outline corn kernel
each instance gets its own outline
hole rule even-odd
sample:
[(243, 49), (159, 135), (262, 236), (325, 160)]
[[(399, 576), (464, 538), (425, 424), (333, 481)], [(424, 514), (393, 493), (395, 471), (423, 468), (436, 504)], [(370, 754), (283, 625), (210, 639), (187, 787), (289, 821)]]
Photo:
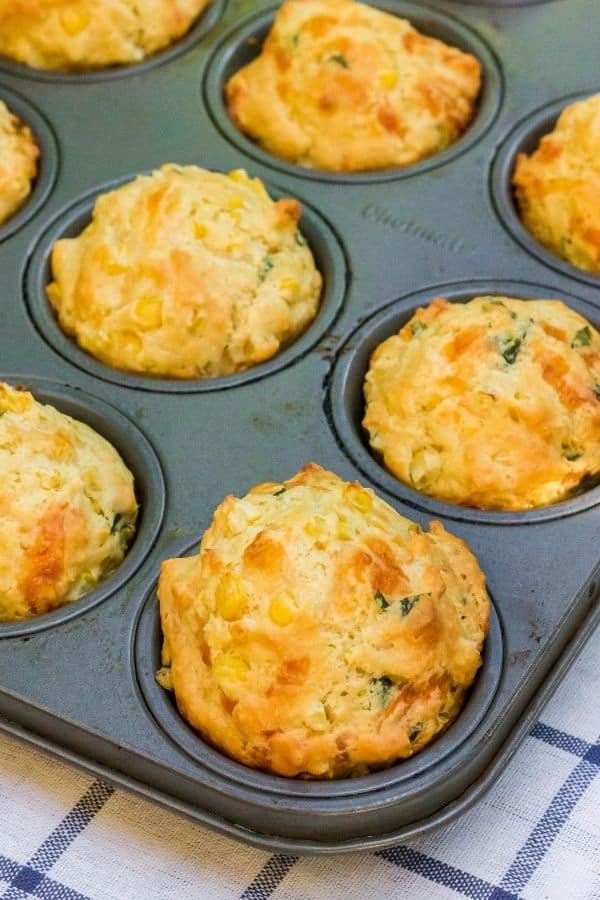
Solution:
[(229, 174), (230, 179), (239, 183), (247, 184), (251, 182), (251, 180), (244, 169), (234, 169)]
[(243, 207), (243, 201), (239, 197), (233, 196), (228, 199), (227, 205), (230, 210), (235, 210)]
[(295, 294), (299, 289), (299, 284), (297, 280), (289, 278), (283, 278), (280, 283), (280, 289), (285, 292), (290, 292), (288, 293)]
[(202, 223), (198, 222), (194, 222), (194, 235), (196, 239), (201, 239), (207, 236), (208, 230), (206, 226)]
[(240, 657), (231, 652), (222, 652), (215, 659), (212, 668), (212, 672), (215, 679), (225, 694), (233, 699), (235, 699), (238, 690), (248, 671), (248, 667), (244, 660)]
[(382, 87), (386, 89), (391, 89), (395, 87), (397, 83), (398, 79), (398, 73), (393, 70), (379, 72), (379, 80)]
[(60, 19), (62, 27), (70, 36), (75, 36), (81, 33), (90, 23), (90, 16), (86, 11), (72, 7), (65, 10), (61, 14)]
[(159, 328), (162, 323), (162, 300), (152, 297), (144, 297), (135, 304), (135, 315), (141, 327), (149, 330)]
[(103, 263), (102, 266), (104, 272), (111, 276), (116, 276), (124, 274), (128, 271), (128, 267), (123, 265), (119, 263), (115, 260), (110, 260)]
[(329, 724), (323, 703), (318, 702), (304, 717), (304, 722), (307, 727), (316, 732), (322, 732), (327, 730)]
[(279, 599), (274, 599), (269, 606), (269, 616), (272, 622), (277, 625), (283, 627), (289, 625), (293, 620), (294, 616), (293, 611), (289, 604), (285, 600)]
[(337, 522), (336, 535), (339, 540), (345, 540), (350, 539), (351, 533), (346, 518), (343, 516), (337, 516)]
[(242, 616), (245, 611), (247, 603), (247, 596), (240, 583), (239, 579), (234, 575), (230, 573), (226, 573), (219, 582), (215, 591), (216, 609), (217, 614), (228, 621), (234, 620)]
[(126, 332), (121, 332), (120, 339), (122, 348), (126, 353), (134, 355), (139, 353), (142, 349), (142, 342), (138, 335), (133, 332)]
[(365, 513), (370, 511), (373, 506), (373, 497), (371, 493), (364, 489), (351, 486), (348, 490), (347, 497), (351, 505), (358, 510)]

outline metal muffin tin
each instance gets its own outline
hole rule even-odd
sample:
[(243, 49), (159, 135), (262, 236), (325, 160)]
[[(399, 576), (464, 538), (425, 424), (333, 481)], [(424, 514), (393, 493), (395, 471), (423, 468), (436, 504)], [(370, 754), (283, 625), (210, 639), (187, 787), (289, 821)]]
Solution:
[[(30, 200), (0, 231), (1, 378), (30, 386), (36, 396), (89, 423), (114, 443), (134, 473), (142, 510), (137, 538), (122, 567), (82, 601), (35, 620), (0, 625), (0, 727), (220, 831), (259, 846), (295, 853), (327, 853), (383, 847), (449, 820), (473, 803), (499, 774), (598, 621), (600, 488), (548, 508), (519, 513), (482, 512), (440, 503), (400, 485), (369, 452), (361, 426), (361, 383), (372, 346), (397, 330), (416, 307), (440, 293), (459, 303), (478, 293), (499, 292), (528, 297), (561, 297), (600, 326), (600, 280), (560, 262), (533, 242), (516, 220), (509, 180), (514, 155), (550, 127), (566, 101), (600, 90), (595, 63), (600, 10), (594, 0), (528, 4), (383, 1), (380, 7), (412, 19), (420, 29), (476, 53), (484, 65), (485, 87), (473, 127), (448, 151), (407, 169), (359, 175), (333, 175), (300, 169), (272, 158), (235, 131), (222, 104), (222, 78), (253, 54), (273, 15), (273, 8), (241, 0), (216, 0), (186, 39), (140, 65), (87, 75), (40, 73), (0, 59), (0, 96), (33, 128), (42, 147), (41, 171)], [(481, 669), (463, 712), (445, 734), (412, 759), (364, 777), (333, 782), (292, 781), (242, 767), (206, 744), (180, 718), (171, 698), (153, 681), (161, 647), (155, 585), (162, 559), (194, 551), (215, 507), (228, 492), (240, 495), (258, 481), (285, 479), (310, 459), (373, 488), (396, 509), (426, 526), (433, 516), (470, 543), (486, 574), (495, 609)], [(86, 226), (96, 194), (165, 162), (194, 163), (223, 172), (241, 166), (264, 180), (272, 194), (297, 196), (304, 204), (303, 228), (325, 278), (322, 312), (304, 335), (272, 361), (227, 379), (185, 382), (146, 378), (111, 370), (75, 347), (59, 330), (44, 298), (52, 240)], [(557, 53), (569, 64), (556, 70)]]

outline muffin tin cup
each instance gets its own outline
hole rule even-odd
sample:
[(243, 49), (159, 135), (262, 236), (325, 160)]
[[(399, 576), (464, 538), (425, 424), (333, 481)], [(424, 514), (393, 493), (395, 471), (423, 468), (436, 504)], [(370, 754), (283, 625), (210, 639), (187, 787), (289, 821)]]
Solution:
[(491, 126), (501, 105), (503, 88), (501, 68), (493, 52), (480, 36), (458, 20), (446, 13), (417, 3), (398, 0), (398, 2), (378, 2), (372, 5), (381, 10), (410, 20), (418, 30), (476, 56), (482, 64), (483, 82), (473, 121), (462, 136), (450, 147), (419, 162), (405, 167), (395, 167), (369, 172), (340, 173), (303, 167), (280, 159), (262, 148), (238, 129), (230, 117), (225, 103), (224, 88), (229, 78), (258, 55), (274, 19), (277, 6), (250, 17), (227, 34), (216, 48), (205, 73), (203, 88), (204, 98), (214, 124), (228, 140), (244, 154), (266, 166), (296, 177), (340, 184), (365, 184), (411, 177), (449, 163), (477, 143)]
[[(302, 199), (302, 214), (299, 226), (315, 258), (316, 265), (323, 277), (323, 289), (319, 308), (315, 318), (300, 335), (268, 360), (232, 375), (201, 379), (182, 379), (158, 377), (119, 370), (106, 365), (84, 350), (63, 332), (46, 295), (46, 288), (51, 280), (51, 254), (54, 243), (61, 238), (76, 237), (90, 224), (94, 205), (97, 197), (130, 181), (140, 173), (135, 173), (99, 187), (59, 215), (40, 239), (27, 265), (24, 288), (29, 312), (35, 326), (50, 346), (70, 363), (98, 378), (120, 385), (146, 391), (184, 394), (217, 391), (260, 380), (290, 365), (307, 354), (332, 326), (343, 306), (349, 275), (345, 252), (331, 225)], [(277, 187), (265, 184), (270, 196), (275, 199), (290, 195)]]
[[(413, 757), (398, 761), (395, 765), (365, 776), (335, 780), (294, 780), (249, 768), (229, 758), (205, 741), (181, 716), (175, 704), (173, 694), (160, 687), (154, 677), (161, 664), (162, 635), (155, 579), (143, 604), (135, 631), (134, 654), (138, 684), (145, 701), (154, 718), (165, 734), (172, 740), (200, 766), (229, 781), (265, 793), (305, 799), (352, 798), (396, 787), (425, 773), (456, 752), (481, 724), (493, 700), (502, 674), (503, 662), (503, 645), (501, 624), (492, 602), (490, 628), (483, 652), (483, 663), (461, 712), (451, 726), (429, 745)], [(193, 544), (175, 551), (175, 556), (186, 556), (198, 553), (199, 537)]]
[(378, 312), (353, 331), (342, 344), (331, 371), (325, 405), (328, 420), (341, 447), (360, 472), (392, 496), (432, 515), (484, 524), (508, 525), (533, 524), (572, 515), (600, 503), (600, 485), (576, 497), (555, 504), (521, 511), (503, 511), (479, 509), (443, 502), (410, 487), (392, 474), (369, 446), (368, 434), (362, 423), (365, 412), (364, 382), (372, 353), (385, 340), (398, 332), (420, 307), (427, 306), (435, 297), (443, 297), (453, 302), (467, 302), (477, 296), (496, 295), (527, 299), (560, 299), (589, 320), (598, 328), (600, 324), (600, 313), (595, 307), (559, 289), (518, 281), (482, 280), (438, 285), (401, 298)]
[(40, 149), (40, 156), (38, 160), (38, 173), (32, 184), (31, 192), (21, 207), (0, 226), (0, 244), (19, 230), (38, 212), (46, 200), (54, 184), (58, 172), (59, 156), (56, 138), (50, 125), (42, 113), (23, 97), (0, 84), (0, 100), (25, 124), (29, 126)]
[(223, 15), (228, 0), (211, 0), (209, 5), (191, 26), (185, 35), (149, 57), (138, 62), (126, 63), (91, 70), (71, 71), (38, 69), (24, 64), (0, 54), (0, 72), (26, 79), (49, 83), (76, 84), (81, 85), (114, 80), (146, 73), (160, 66), (173, 62), (181, 56), (193, 50), (215, 27)]
[(531, 255), (550, 268), (570, 278), (578, 280), (600, 289), (600, 276), (577, 267), (548, 250), (526, 229), (521, 220), (512, 185), (512, 179), (518, 154), (525, 153), (529, 155), (537, 148), (542, 137), (553, 131), (559, 116), (567, 106), (577, 101), (586, 99), (593, 91), (586, 91), (564, 97), (530, 113), (512, 130), (500, 146), (492, 164), (490, 183), (492, 198), (495, 210), (500, 220), (511, 236)]
[(0, 639), (28, 636), (40, 631), (65, 623), (89, 611), (124, 587), (144, 562), (156, 539), (162, 522), (165, 504), (165, 489), (161, 466), (149, 441), (135, 425), (114, 407), (76, 388), (68, 387), (32, 375), (1, 375), (0, 380), (15, 385), (22, 385), (32, 392), (37, 401), (51, 405), (61, 412), (88, 425), (115, 447), (134, 476), (135, 492), (140, 507), (135, 537), (121, 565), (111, 573), (93, 590), (84, 596), (53, 611), (28, 619), (0, 623)]

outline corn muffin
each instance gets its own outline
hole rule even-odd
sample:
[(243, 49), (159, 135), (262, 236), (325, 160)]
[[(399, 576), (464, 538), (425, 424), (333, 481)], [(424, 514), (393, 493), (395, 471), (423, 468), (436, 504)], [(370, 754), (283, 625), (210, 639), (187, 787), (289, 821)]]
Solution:
[(269, 359), (307, 327), (318, 310), (322, 281), (312, 255), (298, 227), (302, 206), (294, 199), (271, 200), (259, 179), (250, 179), (242, 169), (226, 175), (192, 167), (165, 166), (97, 199), (91, 224), (76, 238), (57, 241), (52, 252), (53, 281), (47, 292), (64, 332), (74, 337), (80, 346), (109, 366), (133, 372), (179, 378), (204, 378), (234, 373)]
[(118, 64), (138, 62), (168, 45), (186, 33), (208, 4), (209, 0), (99, 0), (0, 0), (0, 53), (34, 68), (52, 70), (91, 70)]
[(163, 666), (156, 676), (161, 685), (174, 691), (180, 714), (208, 740), (241, 763), (285, 776), (333, 778), (362, 774), (418, 752), (455, 719), (480, 666), (490, 607), (483, 574), (468, 547), (434, 522), (427, 533), (368, 491), (310, 463), (288, 482), (258, 484), (241, 500), (229, 495), (218, 507), (201, 543), (199, 555), (163, 562), (158, 591), (164, 641)]
[(39, 154), (39, 149), (30, 128), (21, 122), (15, 115), (10, 112), (5, 103), (0, 100), (0, 226), (21, 207), (31, 192), (32, 182), (37, 173), (37, 161)]
[(2, 535), (2, 551), (0, 555), (0, 621), (23, 619), (50, 611), (75, 600), (92, 589), (123, 560), (135, 530), (137, 508), (132, 475), (115, 449), (88, 426), (36, 401), (29, 392), (0, 383), (0, 527)]
[(231, 77), (225, 88), (230, 115), (237, 126), (269, 152), (284, 160), (317, 169), (347, 172), (405, 166), (436, 153), (451, 145), (465, 130), (473, 118), (481, 81), (481, 64), (473, 56), (416, 31), (409, 22), (352, 0), (285, 0), (259, 56)]
[(442, 500), (461, 505), (501, 510), (521, 510), (563, 501), (600, 481), (600, 334), (587, 320), (557, 300), (523, 300), (497, 296), (482, 296), (465, 303), (450, 303), (438, 297), (426, 309), (420, 308), (400, 332), (383, 342), (373, 353), (365, 382), (366, 412), (363, 423), (370, 436), (371, 445), (394, 475), (411, 487)]
[(523, 153), (518, 155), (513, 181), (517, 203), (524, 226), (545, 248), (579, 268), (600, 275), (600, 93), (591, 97), (568, 106), (561, 114), (554, 130), (542, 138), (537, 149), (529, 156)]

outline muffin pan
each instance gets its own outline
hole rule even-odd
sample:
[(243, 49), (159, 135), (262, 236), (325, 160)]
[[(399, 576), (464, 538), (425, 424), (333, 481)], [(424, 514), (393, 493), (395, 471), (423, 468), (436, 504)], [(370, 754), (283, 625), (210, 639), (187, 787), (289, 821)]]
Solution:
[[(93, 593), (72, 605), (32, 621), (0, 625), (0, 727), (231, 836), (268, 848), (293, 853), (327, 853), (383, 847), (448, 821), (475, 801), (499, 774), (598, 621), (600, 521), (600, 487), (556, 506), (513, 514), (464, 509), (437, 502), (400, 485), (370, 453), (361, 430), (361, 381), (372, 346), (399, 328), (417, 306), (440, 293), (458, 302), (483, 292), (561, 298), (600, 325), (598, 282), (524, 242), (510, 223), (510, 169), (515, 151), (550, 126), (566, 101), (600, 89), (593, 61), (600, 11), (591, 0), (530, 4), (433, 2), (428, 6), (391, 0), (380, 7), (411, 18), (423, 31), (451, 40), (480, 56), (487, 80), (471, 131), (446, 152), (407, 169), (349, 177), (307, 171), (273, 159), (235, 131), (222, 104), (223, 78), (250, 55), (273, 14), (271, 6), (215, 0), (192, 34), (148, 63), (80, 76), (34, 72), (0, 61), (0, 94), (34, 129), (42, 148), (42, 164), (32, 197), (0, 233), (0, 305), (3, 378), (29, 386), (37, 397), (89, 423), (115, 445), (135, 474), (142, 515), (135, 542), (123, 565)], [(172, 699), (153, 681), (161, 639), (154, 591), (162, 559), (194, 550), (215, 508), (227, 493), (243, 494), (257, 481), (286, 479), (309, 459), (371, 487), (400, 512), (426, 525), (433, 515), (470, 544), (486, 573), (495, 611), (480, 673), (461, 715), (445, 734), (414, 758), (368, 776), (334, 782), (289, 780), (244, 768), (207, 745), (180, 719)], [(264, 180), (271, 194), (297, 196), (306, 206), (302, 226), (325, 277), (322, 312), (305, 334), (273, 360), (239, 375), (204, 383), (138, 377), (108, 369), (78, 349), (60, 332), (44, 298), (51, 242), (86, 226), (95, 194), (164, 162), (191, 163), (222, 171), (243, 167)], [(557, 53), (570, 62), (559, 74), (554, 63)]]

